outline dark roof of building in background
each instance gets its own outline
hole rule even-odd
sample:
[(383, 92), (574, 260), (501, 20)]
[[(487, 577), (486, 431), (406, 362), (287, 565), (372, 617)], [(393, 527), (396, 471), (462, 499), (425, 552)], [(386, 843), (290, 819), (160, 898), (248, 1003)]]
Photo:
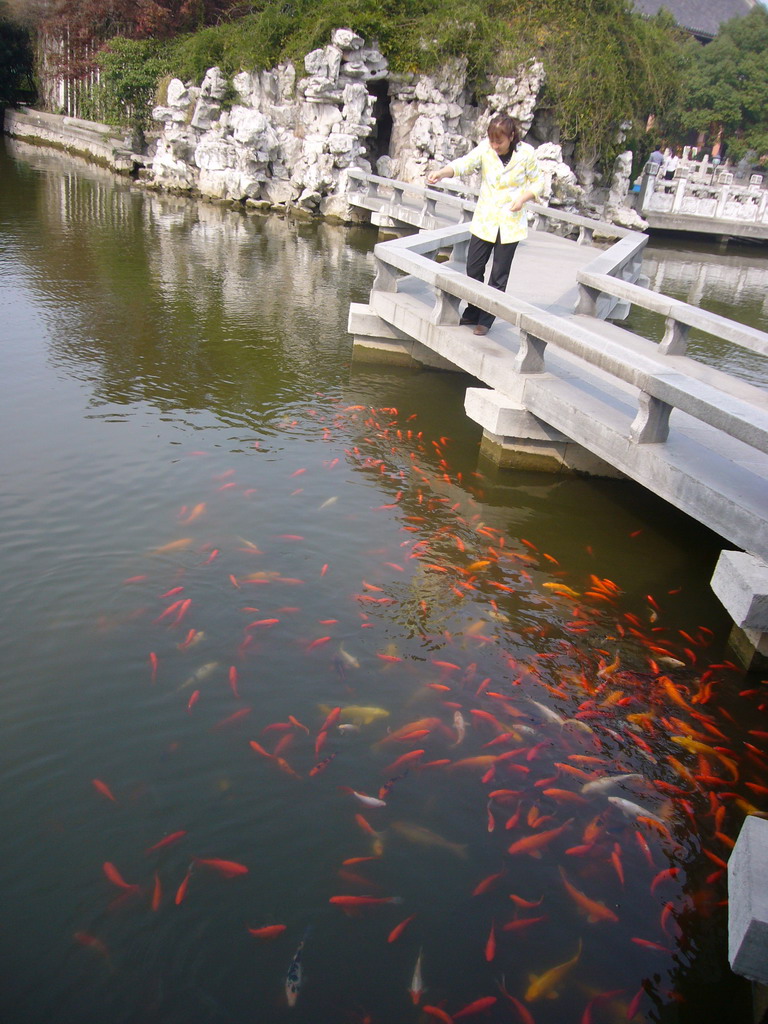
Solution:
[(642, 15), (653, 16), (664, 7), (674, 18), (679, 26), (700, 37), (710, 39), (716, 36), (721, 24), (734, 18), (745, 16), (754, 7), (756, 0), (634, 0), (635, 7)]

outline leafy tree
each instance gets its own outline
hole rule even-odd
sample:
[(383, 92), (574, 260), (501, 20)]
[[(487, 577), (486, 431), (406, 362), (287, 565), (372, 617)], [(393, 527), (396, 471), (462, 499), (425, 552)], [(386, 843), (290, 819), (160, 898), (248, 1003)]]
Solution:
[(690, 54), (686, 109), (680, 112), (678, 122), (682, 131), (693, 130), (705, 133), (709, 143), (726, 140), (730, 155), (738, 159), (751, 149), (762, 155), (768, 153), (768, 10), (757, 4), (745, 17), (726, 22), (710, 44)]
[(0, 0), (0, 105), (12, 104), (21, 100), (30, 101), (34, 96), (33, 73), (33, 53), (28, 30), (11, 18), (6, 4)]

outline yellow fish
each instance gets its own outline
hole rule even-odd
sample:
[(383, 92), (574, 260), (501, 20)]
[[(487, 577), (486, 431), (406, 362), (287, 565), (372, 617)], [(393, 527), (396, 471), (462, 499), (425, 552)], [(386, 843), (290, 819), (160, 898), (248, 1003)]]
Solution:
[(168, 553), (186, 548), (193, 542), (193, 538), (185, 537), (171, 542), (163, 546), (153, 549), (150, 553), (155, 555)]
[(701, 753), (712, 756), (721, 761), (728, 769), (731, 773), (733, 780), (738, 780), (739, 774), (736, 762), (716, 750), (710, 745), (686, 736), (671, 736), (670, 739), (690, 752)]
[(554, 582), (543, 582), (543, 587), (550, 589), (562, 596), (565, 596), (573, 598), (580, 598), (580, 593), (565, 585), (565, 584)]
[(529, 986), (524, 997), (527, 1002), (534, 1001), (541, 998), (553, 999), (558, 997), (559, 993), (558, 989), (567, 975), (577, 963), (580, 957), (582, 949), (581, 939), (579, 939), (577, 952), (573, 958), (559, 965), (554, 966), (540, 976), (529, 974)]
[[(357, 725), (367, 725), (379, 719), (389, 716), (390, 712), (380, 707), (368, 706), (360, 706), (350, 705), (342, 708), (340, 718), (341, 722), (350, 722)], [(320, 710), (327, 715), (332, 709), (326, 705), (319, 705)]]

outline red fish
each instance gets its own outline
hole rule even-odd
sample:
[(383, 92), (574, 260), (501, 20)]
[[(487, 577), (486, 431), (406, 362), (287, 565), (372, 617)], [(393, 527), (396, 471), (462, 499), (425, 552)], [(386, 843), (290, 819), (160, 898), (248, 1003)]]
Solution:
[(228, 675), (229, 683), (233, 693), (236, 698), (240, 697), (238, 690), (238, 671), (236, 666), (230, 666)]
[(145, 850), (145, 854), (149, 854), (153, 852), (168, 846), (178, 841), (187, 834), (187, 830), (180, 830), (174, 832), (163, 838), (155, 844)]
[(136, 892), (140, 892), (140, 887), (135, 884), (128, 884), (123, 878), (119, 871), (113, 863), (106, 861), (103, 865), (103, 870), (107, 878), (114, 884), (125, 891)]
[(191, 695), (188, 702), (187, 707), (187, 711), (190, 712), (192, 708), (200, 697), (200, 690), (195, 690)]
[(482, 1012), (494, 1005), (498, 1001), (496, 996), (487, 996), (474, 1001), (453, 1015), (453, 1021)]
[(424, 749), (413, 750), (402, 755), (389, 765), (383, 769), (383, 774), (390, 775), (394, 773), (400, 768), (406, 766), (410, 766), (421, 760), (425, 753)]
[(345, 909), (352, 909), (372, 907), (388, 904), (397, 904), (402, 903), (402, 897), (377, 897), (344, 895), (330, 897), (329, 902)]
[(574, 819), (569, 819), (562, 825), (548, 831), (536, 833), (521, 839), (512, 844), (508, 849), (508, 854), (526, 853), (533, 857), (537, 858), (541, 858), (541, 848), (547, 845), (554, 839), (562, 834), (572, 823)]
[(287, 926), (282, 924), (278, 924), (276, 925), (265, 926), (258, 928), (247, 928), (248, 932), (255, 937), (265, 939), (271, 939), (276, 937), (281, 934), (286, 930)]
[(150, 652), (149, 657), (150, 664), (151, 668), (151, 682), (155, 684), (157, 676), (158, 660), (157, 656), (155, 652)]
[(453, 1018), (440, 1008), (432, 1005), (425, 1004), (420, 1007), (422, 1012), (445, 1024), (453, 1024)]
[(397, 925), (390, 933), (387, 939), (388, 943), (393, 943), (400, 937), (407, 926), (416, 916), (416, 914), (412, 914)]
[(215, 858), (194, 858), (194, 862), (199, 865), (209, 867), (217, 872), (226, 878), (231, 878), (243, 875), (248, 873), (249, 869), (245, 866), (237, 862)]
[(191, 868), (189, 868), (176, 893), (175, 898), (175, 903), (177, 906), (181, 904), (185, 898), (187, 893), (189, 881), (192, 873)]
[(494, 960), (496, 952), (496, 944), (495, 925), (493, 921), (492, 922), (491, 927), (485, 947), (485, 958), (488, 963)]
[(161, 905), (162, 895), (162, 889), (158, 873), (154, 872), (154, 884), (151, 902), (151, 908), (153, 911), (157, 911)]
[(92, 779), (91, 781), (93, 786), (103, 795), (113, 802), (117, 802), (113, 794), (108, 785), (99, 779)]

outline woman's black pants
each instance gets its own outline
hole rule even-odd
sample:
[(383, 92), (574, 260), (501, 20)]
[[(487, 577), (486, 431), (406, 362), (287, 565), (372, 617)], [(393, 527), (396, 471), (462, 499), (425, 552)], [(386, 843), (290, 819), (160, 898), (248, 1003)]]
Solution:
[[(518, 242), (501, 243), (499, 234), (495, 242), (489, 242), (472, 235), (469, 242), (466, 272), (469, 277), (480, 282), (484, 280), (485, 269), (492, 252), (493, 260), (488, 284), (497, 290), (505, 291), (509, 276), (511, 265)], [(472, 324), (476, 324), (490, 328), (495, 319), (493, 315), (469, 303), (462, 315), (462, 322)]]

